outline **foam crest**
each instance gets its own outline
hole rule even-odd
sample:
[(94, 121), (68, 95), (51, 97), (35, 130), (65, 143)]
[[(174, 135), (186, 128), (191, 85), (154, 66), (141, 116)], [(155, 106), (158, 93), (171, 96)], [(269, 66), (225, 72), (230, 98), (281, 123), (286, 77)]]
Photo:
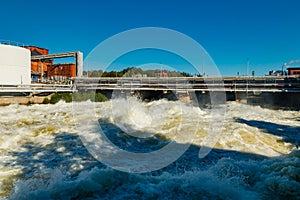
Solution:
[[(69, 104), (63, 102), (53, 105), (36, 105), (26, 106), (12, 105), (5, 107), (0, 107), (0, 151), (0, 198), (19, 199), (78, 199), (82, 198), (101, 199), (164, 199), (168, 198), (211, 199), (269, 199), (273, 198), (292, 199), (300, 196), (300, 154), (298, 148), (300, 137), (300, 114), (296, 111), (271, 110), (259, 107), (233, 103), (222, 105), (226, 107), (225, 123), (220, 138), (208, 156), (198, 160), (197, 153), (205, 137), (209, 134), (209, 126), (213, 118), (210, 108), (202, 110), (183, 103), (164, 100), (154, 101), (149, 103), (141, 102), (135, 99), (115, 99), (104, 103), (85, 102)], [(135, 145), (137, 150), (141, 149), (141, 140), (146, 139), (145, 144), (149, 144), (159, 148), (163, 147), (165, 140), (172, 140), (183, 145), (186, 141), (185, 134), (196, 131), (196, 135), (189, 150), (177, 161), (169, 166), (156, 172), (138, 175), (119, 172), (107, 168), (92, 157), (86, 149), (78, 136), (79, 130), (96, 131), (99, 124), (87, 122), (97, 119), (103, 121), (103, 128), (117, 140), (123, 147)], [(130, 139), (126, 134), (135, 136), (139, 139)], [(76, 114), (77, 121), (73, 119)], [(158, 135), (166, 137), (154, 137)]]

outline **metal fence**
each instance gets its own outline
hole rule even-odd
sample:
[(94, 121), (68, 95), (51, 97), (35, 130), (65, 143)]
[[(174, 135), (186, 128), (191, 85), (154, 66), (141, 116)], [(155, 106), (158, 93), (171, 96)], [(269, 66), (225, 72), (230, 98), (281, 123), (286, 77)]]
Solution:
[(1, 40), (0, 38), (0, 44), (6, 45), (17, 46), (22, 47), (27, 46), (25, 44), (20, 42), (9, 40)]

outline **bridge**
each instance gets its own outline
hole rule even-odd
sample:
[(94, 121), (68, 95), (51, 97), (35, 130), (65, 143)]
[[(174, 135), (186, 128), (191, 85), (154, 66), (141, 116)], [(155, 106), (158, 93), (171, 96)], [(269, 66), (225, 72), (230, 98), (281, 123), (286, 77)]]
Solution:
[(96, 91), (107, 90), (134, 91), (172, 91), (179, 92), (183, 91), (190, 92), (208, 92), (210, 91), (231, 92), (285, 92), (300, 93), (300, 77), (296, 76), (262, 76), (258, 77), (166, 77), (162, 78), (150, 77), (143, 77), (139, 78), (131, 77), (111, 77), (89, 78), (73, 78), (70, 84), (35, 84), (25, 85), (21, 84), (17, 85), (0, 85), (0, 93), (10, 93), (24, 92), (28, 93), (57, 92), (64, 92), (87, 91), (98, 90)]
[[(25, 95), (29, 96), (36, 95), (48, 95), (51, 93), (61, 93), (86, 92), (90, 91), (95, 92), (100, 92), (110, 98), (113, 92), (117, 92), (124, 95), (138, 94), (143, 99), (148, 99), (148, 100), (161, 98), (178, 99), (185, 102), (189, 102), (191, 98), (196, 98), (201, 105), (209, 104), (211, 93), (216, 95), (226, 93), (226, 101), (239, 101), (252, 104), (263, 105), (274, 105), (282, 107), (292, 107), (298, 109), (300, 108), (300, 77), (296, 76), (262, 76), (260, 77), (168, 77), (164, 78), (148, 77), (111, 77), (89, 78), (74, 78), (69, 85), (47, 84), (15, 85), (0, 85), (0, 96), (4, 96)], [(195, 95), (192, 94), (194, 91)]]
[(76, 90), (113, 90), (136, 91), (163, 91), (168, 90), (177, 92), (182, 91), (193, 92), (197, 91), (204, 92), (212, 91), (235, 92), (300, 92), (300, 78), (295, 76), (261, 76), (257, 77), (165, 77), (161, 78), (151, 77), (140, 77), (142, 78), (124, 77), (119, 78), (117, 77), (85, 78), (74, 78)]
[(128, 77), (124, 77), (120, 78), (116, 77), (104, 78), (106, 77), (96, 78), (74, 78), (74, 88), (77, 91), (94, 91), (103, 93), (107, 96), (111, 96), (113, 92), (126, 93), (122, 95), (134, 94), (138, 94), (139, 97), (146, 100), (156, 99), (160, 98), (177, 99), (184, 102), (189, 102), (193, 98), (197, 98), (198, 105), (206, 105), (210, 103), (212, 95), (219, 98), (220, 103), (227, 101), (237, 101), (257, 105), (263, 105), (283, 108), (291, 108), (300, 109), (300, 76), (260, 76), (254, 77), (246, 76), (244, 77), (165, 77), (161, 78), (147, 77), (138, 78)]
[(34, 84), (26, 85), (20, 84), (18, 85), (0, 85), (0, 95), (3, 94), (30, 94), (49, 93), (65, 93), (74, 92), (73, 87), (73, 85), (69, 84), (69, 85), (49, 84)]

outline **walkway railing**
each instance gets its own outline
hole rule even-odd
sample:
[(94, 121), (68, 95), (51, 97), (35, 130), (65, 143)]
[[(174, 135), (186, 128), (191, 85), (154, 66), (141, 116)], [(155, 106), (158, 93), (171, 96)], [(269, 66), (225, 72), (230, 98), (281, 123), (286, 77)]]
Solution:
[(31, 84), (29, 85), (0, 85), (0, 93), (43, 93), (47, 92), (51, 93), (54, 92), (73, 92), (73, 85), (67, 85), (49, 84)]
[(9, 40), (0, 40), (0, 44), (6, 45), (17, 46), (22, 47), (27, 46), (25, 44), (20, 42)]
[(224, 78), (212, 77), (207, 78), (199, 77), (168, 77), (164, 78), (146, 77), (139, 78), (125, 77), (120, 78), (116, 77), (87, 78), (76, 78), (75, 81), (76, 88), (79, 90), (168, 90), (205, 91), (217, 91), (240, 92), (300, 92), (300, 81), (298, 77), (291, 76), (287, 77), (276, 77), (267, 76), (263, 77), (222, 77)]
[(178, 92), (185, 91), (187, 92), (192, 91), (210, 91), (243, 92), (300, 92), (300, 77), (229, 77), (217, 78), (209, 77), (211, 78), (193, 77), (179, 77), (157, 78), (150, 77), (136, 78), (110, 78), (103, 77), (101, 78), (76, 78), (73, 80), (73, 84), (64, 85), (54, 84), (41, 84), (19, 85), (0, 85), (0, 93), (18, 93), (22, 92), (27, 93), (58, 92), (68, 92), (94, 90), (118, 90), (143, 91), (169, 90)]

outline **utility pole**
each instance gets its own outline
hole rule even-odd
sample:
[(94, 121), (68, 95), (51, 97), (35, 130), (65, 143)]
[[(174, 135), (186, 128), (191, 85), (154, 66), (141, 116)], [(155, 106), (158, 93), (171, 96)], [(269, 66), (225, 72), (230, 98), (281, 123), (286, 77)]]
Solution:
[(246, 71), (246, 76), (248, 76), (249, 66), (249, 58), (247, 58), (247, 62)]

